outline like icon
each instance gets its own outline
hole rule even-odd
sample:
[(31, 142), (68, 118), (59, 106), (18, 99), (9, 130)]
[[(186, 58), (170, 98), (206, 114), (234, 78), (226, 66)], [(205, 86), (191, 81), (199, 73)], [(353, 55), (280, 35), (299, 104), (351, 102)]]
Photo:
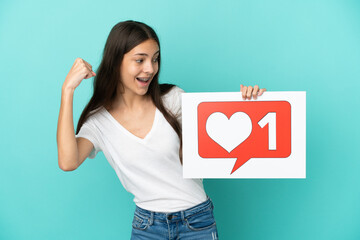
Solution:
[(261, 101), (243, 102), (203, 102), (198, 105), (198, 143), (199, 155), (204, 158), (237, 158), (231, 174), (244, 164), (251, 158), (283, 158), (288, 157), (291, 153), (291, 105), (285, 101)]

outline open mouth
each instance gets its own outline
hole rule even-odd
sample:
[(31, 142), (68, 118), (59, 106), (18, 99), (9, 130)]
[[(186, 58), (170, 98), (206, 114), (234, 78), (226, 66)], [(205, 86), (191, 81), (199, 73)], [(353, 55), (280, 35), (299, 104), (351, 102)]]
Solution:
[(139, 82), (144, 83), (148, 83), (149, 82), (151, 78), (150, 77), (148, 78), (142, 78), (138, 77), (136, 78)]

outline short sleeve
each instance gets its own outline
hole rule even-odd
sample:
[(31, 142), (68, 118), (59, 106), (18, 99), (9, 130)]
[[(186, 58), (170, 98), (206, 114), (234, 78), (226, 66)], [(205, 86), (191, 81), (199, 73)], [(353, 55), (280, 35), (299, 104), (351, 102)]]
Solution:
[(182, 117), (182, 111), (181, 107), (182, 103), (181, 94), (185, 92), (184, 90), (176, 86), (174, 86), (168, 93), (163, 96), (164, 107), (165, 106), (175, 117), (176, 115), (177, 120), (181, 123)]
[(92, 142), (94, 147), (88, 157), (88, 158), (93, 159), (94, 159), (98, 152), (101, 151), (99, 144), (98, 138), (96, 134), (96, 130), (93, 124), (87, 119), (81, 127), (78, 134), (74, 136), (77, 138), (80, 137), (85, 138)]

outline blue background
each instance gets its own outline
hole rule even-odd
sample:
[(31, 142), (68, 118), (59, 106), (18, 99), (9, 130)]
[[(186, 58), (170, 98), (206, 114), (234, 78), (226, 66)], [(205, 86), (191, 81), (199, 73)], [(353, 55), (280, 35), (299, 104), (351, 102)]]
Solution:
[[(359, 155), (360, 23), (360, 2), (355, 0), (235, 1), (162, 1), (158, 0), (118, 1), (30, 1), (0, 0), (0, 69), (1, 73), (0, 102), (1, 106), (0, 163), (0, 239), (129, 239), (134, 208), (133, 196), (125, 191), (115, 173), (101, 153), (94, 159), (88, 159), (74, 172), (64, 172), (58, 167), (56, 136), (62, 84), (75, 59), (79, 56), (92, 64), (96, 72), (106, 39), (112, 27), (118, 22), (130, 19), (145, 22), (154, 28), (160, 37), (162, 56), (161, 82), (175, 83), (188, 92), (239, 91), (239, 85), (259, 85), (271, 91), (307, 91), (307, 179), (204, 179), (206, 192), (213, 199), (220, 239), (276, 240), (333, 239), (360, 240), (360, 159)], [(91, 96), (93, 78), (83, 81), (75, 91), (74, 102), (74, 125)]]

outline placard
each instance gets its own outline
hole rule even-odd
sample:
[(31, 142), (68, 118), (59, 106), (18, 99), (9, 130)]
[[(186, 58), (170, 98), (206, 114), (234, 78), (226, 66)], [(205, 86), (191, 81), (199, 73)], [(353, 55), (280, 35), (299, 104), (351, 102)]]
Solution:
[(266, 92), (256, 100), (242, 100), (241, 92), (213, 93), (182, 93), (183, 173), (183, 178), (306, 178), (306, 92)]

